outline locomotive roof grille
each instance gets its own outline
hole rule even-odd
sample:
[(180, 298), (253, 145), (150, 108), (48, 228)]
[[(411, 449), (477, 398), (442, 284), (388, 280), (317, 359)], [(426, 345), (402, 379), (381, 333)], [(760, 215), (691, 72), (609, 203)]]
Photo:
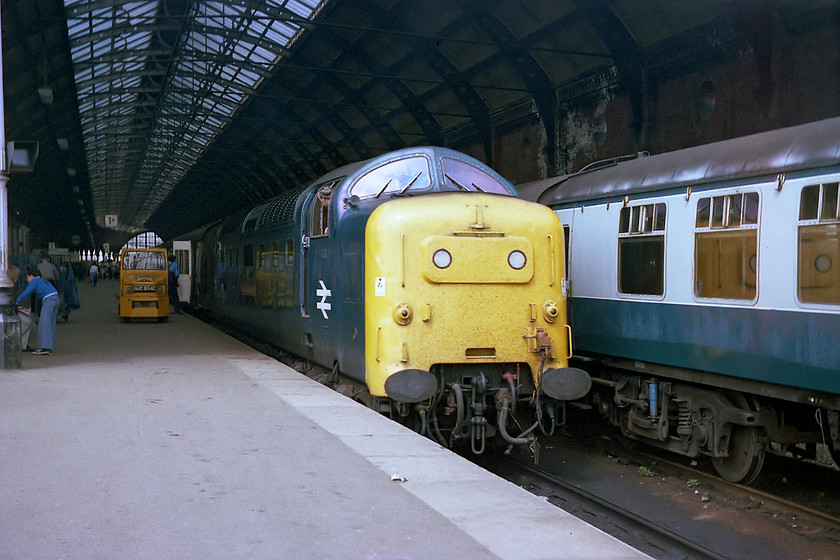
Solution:
[(244, 233), (254, 231), (260, 228), (292, 220), (294, 216), (294, 210), (298, 199), (300, 195), (309, 184), (284, 193), (275, 197), (251, 210), (244, 218), (241, 223), (240, 231)]
[(265, 204), (265, 208), (259, 220), (259, 227), (263, 227), (269, 225), (292, 220), (294, 216), (294, 212), (297, 200), (306, 187), (301, 187), (278, 196)]

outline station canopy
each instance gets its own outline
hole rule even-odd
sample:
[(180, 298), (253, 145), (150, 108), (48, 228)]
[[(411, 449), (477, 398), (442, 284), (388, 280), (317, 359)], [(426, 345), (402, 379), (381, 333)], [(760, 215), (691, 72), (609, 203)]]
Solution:
[(557, 170), (560, 140), (556, 123), (566, 104), (591, 96), (621, 95), (641, 120), (651, 85), (696, 68), (719, 66), (741, 52), (754, 52), (760, 66), (768, 61), (770, 33), (782, 22), (785, 33), (804, 33), (838, 17), (837, 1), (764, 2), (633, 0), (2, 0), (2, 47), (7, 141), (38, 141), (41, 150), (33, 173), (12, 175), (9, 185), (10, 220), (30, 227), (37, 243), (80, 248), (119, 246), (139, 232), (153, 231), (167, 240), (295, 188), (339, 166), (407, 146), (438, 145), (463, 149), (494, 166), (498, 139), (519, 122), (543, 123), (545, 166), (550, 174)]

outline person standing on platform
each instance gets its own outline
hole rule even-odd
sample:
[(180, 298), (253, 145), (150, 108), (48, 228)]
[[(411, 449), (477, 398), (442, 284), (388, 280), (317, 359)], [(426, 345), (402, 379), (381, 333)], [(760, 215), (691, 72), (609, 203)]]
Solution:
[(91, 287), (95, 287), (98, 279), (99, 269), (95, 260), (91, 265), (89, 272)]
[(68, 258), (64, 260), (60, 263), (59, 272), (59, 286), (61, 290), (60, 295), (61, 302), (60, 313), (66, 323), (68, 322), (71, 311), (80, 307), (79, 303), (78, 294), (73, 268)]
[(42, 300), (42, 304), (38, 330), (38, 338), (39, 348), (31, 353), (37, 355), (48, 355), (52, 354), (54, 347), (59, 300), (58, 292), (51, 284), (40, 277), (40, 272), (36, 266), (27, 272), (28, 287), (16, 298), (18, 305), (32, 294)]
[(170, 254), (168, 257), (169, 264), (168, 269), (168, 278), (169, 296), (170, 304), (173, 308), (176, 314), (181, 314), (179, 303), (179, 297), (177, 288), (178, 286), (177, 282), (179, 274), (175, 256)]
[(47, 253), (43, 252), (42, 251), (40, 261), (36, 267), (40, 271), (42, 279), (50, 283), (54, 288), (58, 289), (58, 271), (55, 265), (51, 262)]

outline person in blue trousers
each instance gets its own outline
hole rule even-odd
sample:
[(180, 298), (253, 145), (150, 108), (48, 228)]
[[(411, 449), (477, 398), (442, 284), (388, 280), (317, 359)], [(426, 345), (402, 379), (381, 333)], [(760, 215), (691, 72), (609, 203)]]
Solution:
[(168, 269), (168, 286), (170, 305), (176, 314), (182, 314), (179, 304), (178, 283), (178, 278), (179, 274), (175, 256), (170, 254), (168, 257), (169, 264)]
[(42, 302), (38, 332), (38, 338), (39, 348), (31, 352), (36, 355), (49, 355), (53, 353), (56, 329), (56, 323), (60, 301), (56, 288), (40, 277), (40, 271), (34, 267), (27, 272), (27, 287), (16, 299), (19, 304), (27, 299), (33, 292)]

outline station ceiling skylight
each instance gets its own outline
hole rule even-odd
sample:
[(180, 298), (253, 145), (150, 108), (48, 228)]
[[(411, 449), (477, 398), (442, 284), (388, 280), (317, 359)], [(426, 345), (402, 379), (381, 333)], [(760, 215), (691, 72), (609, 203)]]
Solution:
[(117, 216), (116, 223), (106, 224), (130, 231), (141, 229), (144, 223), (243, 106), (273, 72), (293, 44), (305, 30), (303, 25), (321, 11), (327, 0), (145, 0), (130, 2), (111, 0), (64, 0), (79, 109), (95, 215), (102, 226), (106, 216)]

